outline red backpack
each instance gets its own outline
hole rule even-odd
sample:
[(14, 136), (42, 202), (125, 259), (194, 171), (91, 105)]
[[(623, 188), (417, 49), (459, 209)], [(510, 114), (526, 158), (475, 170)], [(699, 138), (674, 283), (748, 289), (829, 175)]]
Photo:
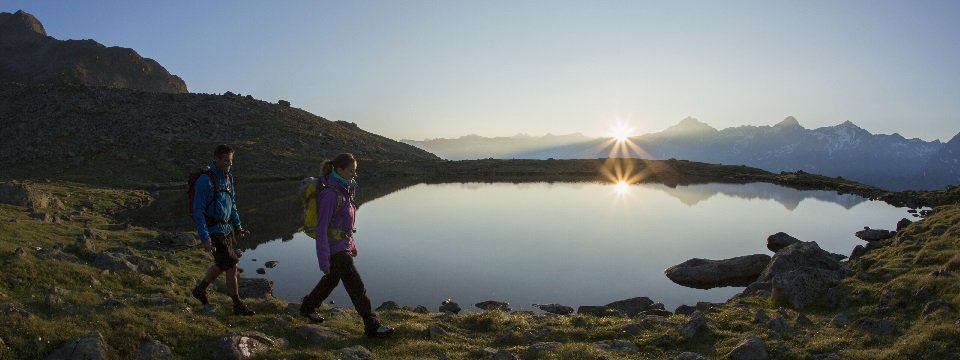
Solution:
[(212, 203), (216, 200), (217, 196), (220, 192), (225, 192), (232, 196), (231, 188), (233, 183), (232, 175), (227, 174), (228, 188), (223, 190), (220, 187), (219, 180), (215, 172), (208, 166), (205, 166), (198, 172), (191, 172), (188, 177), (188, 185), (187, 196), (188, 200), (187, 207), (187, 212), (191, 219), (193, 218), (193, 206), (195, 198), (195, 186), (198, 178), (203, 174), (207, 174), (213, 185), (214, 190), (213, 195), (204, 208), (205, 213)]

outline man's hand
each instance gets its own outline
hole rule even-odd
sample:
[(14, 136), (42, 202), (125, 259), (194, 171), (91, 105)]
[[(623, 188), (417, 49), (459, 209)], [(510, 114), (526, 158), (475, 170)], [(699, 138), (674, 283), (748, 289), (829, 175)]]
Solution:
[(202, 244), (205, 250), (212, 253), (215, 252), (215, 247), (213, 246), (211, 241), (205, 241), (207, 242), (202, 242)]
[(237, 230), (238, 236), (242, 238), (250, 234), (250, 231), (244, 228), (241, 228)]

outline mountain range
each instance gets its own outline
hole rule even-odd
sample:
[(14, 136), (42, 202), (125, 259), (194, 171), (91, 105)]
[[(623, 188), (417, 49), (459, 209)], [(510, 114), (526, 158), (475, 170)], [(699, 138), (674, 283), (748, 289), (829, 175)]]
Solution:
[[(603, 157), (630, 157), (648, 159), (679, 159), (711, 163), (746, 165), (774, 172), (803, 171), (831, 176), (839, 176), (890, 190), (930, 190), (960, 183), (960, 133), (947, 143), (905, 138), (898, 134), (873, 134), (848, 121), (835, 126), (806, 129), (792, 116), (772, 126), (742, 126), (719, 130), (693, 118), (687, 118), (661, 132), (633, 137), (621, 145), (608, 138), (601, 138), (576, 141), (583, 136), (549, 137), (566, 139), (568, 143), (543, 146), (542, 138), (530, 137), (494, 138), (490, 139), (474, 136), (457, 139), (435, 139), (418, 142), (403, 140), (445, 158), (455, 159), (500, 158), (535, 159), (583, 159)], [(504, 139), (512, 139), (510, 151), (497, 147)]]

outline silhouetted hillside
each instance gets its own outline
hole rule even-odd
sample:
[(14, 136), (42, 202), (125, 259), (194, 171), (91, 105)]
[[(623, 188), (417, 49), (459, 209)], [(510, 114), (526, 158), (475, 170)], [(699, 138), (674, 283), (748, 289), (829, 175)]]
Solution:
[(118, 47), (107, 47), (93, 40), (71, 40), (61, 41), (47, 35), (43, 25), (33, 16), (20, 10), (13, 14), (0, 12), (0, 82), (14, 82), (26, 84), (74, 84), (134, 89), (154, 92), (187, 93), (187, 86), (181, 78), (171, 74), (162, 66), (154, 60), (142, 57), (133, 49)]

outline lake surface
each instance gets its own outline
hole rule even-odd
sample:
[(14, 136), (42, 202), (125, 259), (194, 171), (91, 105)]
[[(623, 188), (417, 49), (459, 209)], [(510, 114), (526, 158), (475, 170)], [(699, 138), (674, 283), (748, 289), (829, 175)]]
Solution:
[[(356, 240), (360, 254), (355, 260), (375, 307), (388, 299), (407, 306), (425, 305), (434, 312), (445, 298), (456, 300), (465, 310), (476, 310), (473, 304), (487, 300), (509, 301), (514, 310), (533, 310), (532, 303), (558, 303), (570, 306), (599, 305), (642, 295), (665, 304), (668, 310), (699, 301), (723, 302), (743, 288), (693, 289), (676, 285), (663, 275), (663, 269), (694, 257), (716, 259), (768, 252), (764, 243), (767, 236), (782, 231), (804, 241), (815, 241), (826, 251), (848, 255), (855, 245), (864, 243), (853, 235), (865, 226), (892, 230), (899, 219), (910, 216), (905, 209), (855, 196), (823, 191), (801, 191), (764, 183), (746, 184), (710, 184), (670, 187), (660, 184), (613, 185), (593, 183), (457, 183), (413, 185), (364, 202), (358, 211)], [(321, 277), (315, 253), (314, 240), (300, 232), (289, 238), (263, 242), (245, 253), (240, 262), (247, 277), (263, 277), (274, 281), (276, 296), (297, 303)], [(335, 306), (352, 306), (341, 285), (328, 300), (335, 300)], [(281, 265), (260, 276), (253, 271), (269, 260), (278, 260)], [(257, 214), (240, 214), (247, 219)]]

